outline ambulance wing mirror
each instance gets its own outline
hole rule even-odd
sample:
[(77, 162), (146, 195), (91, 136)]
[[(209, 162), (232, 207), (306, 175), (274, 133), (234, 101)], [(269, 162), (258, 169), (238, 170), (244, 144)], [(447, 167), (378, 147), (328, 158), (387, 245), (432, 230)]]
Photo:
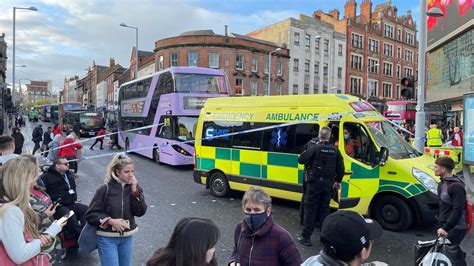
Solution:
[(385, 147), (381, 147), (379, 151), (377, 161), (378, 159), (378, 165), (383, 166), (385, 165), (389, 155), (389, 150)]

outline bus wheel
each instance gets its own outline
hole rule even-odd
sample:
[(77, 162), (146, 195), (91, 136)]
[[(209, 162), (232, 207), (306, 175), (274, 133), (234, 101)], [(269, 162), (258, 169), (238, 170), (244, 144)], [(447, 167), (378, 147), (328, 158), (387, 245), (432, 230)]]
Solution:
[(161, 165), (163, 163), (160, 160), (160, 154), (159, 149), (160, 148), (156, 147), (155, 148), (153, 151), (153, 158), (155, 162), (156, 163)]
[(412, 212), (410, 208), (406, 202), (400, 198), (392, 195), (385, 195), (378, 199), (374, 207), (372, 216), (381, 224), (384, 229), (395, 231), (403, 231), (409, 228), (413, 221), (413, 216)]
[(128, 151), (130, 147), (129, 146), (129, 139), (127, 138), (125, 142), (125, 150)]
[(230, 189), (226, 176), (221, 172), (216, 172), (211, 175), (209, 183), (210, 190), (213, 195), (217, 197), (225, 197), (228, 193)]

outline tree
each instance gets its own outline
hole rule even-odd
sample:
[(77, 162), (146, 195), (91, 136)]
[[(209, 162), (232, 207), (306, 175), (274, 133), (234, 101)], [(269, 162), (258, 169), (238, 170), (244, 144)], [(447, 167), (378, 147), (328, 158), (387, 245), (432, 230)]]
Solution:
[(28, 110), (32, 107), (34, 106), (38, 106), (46, 104), (55, 104), (55, 101), (54, 101), (50, 99), (41, 99), (39, 100), (38, 100), (32, 103), (29, 103), (25, 105), (25, 109)]

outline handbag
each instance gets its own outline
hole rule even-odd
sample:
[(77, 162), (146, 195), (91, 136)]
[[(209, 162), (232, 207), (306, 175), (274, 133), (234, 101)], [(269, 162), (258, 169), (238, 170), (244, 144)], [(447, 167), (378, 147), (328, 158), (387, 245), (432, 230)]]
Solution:
[[(97, 226), (89, 223), (86, 223), (86, 224), (82, 230), (78, 240), (79, 249), (79, 253), (83, 255), (87, 255), (91, 253), (98, 248), (97, 235)], [(106, 191), (102, 199), (102, 202), (101, 213), (104, 213), (106, 205), (105, 202), (107, 198), (109, 189), (109, 187), (106, 183)]]
[(451, 245), (448, 239), (441, 238), (433, 240), (424, 242), (420, 241), (415, 246), (415, 265), (419, 266), (444, 265), (459, 265), (464, 258), (460, 255), (460, 247), (457, 245)]

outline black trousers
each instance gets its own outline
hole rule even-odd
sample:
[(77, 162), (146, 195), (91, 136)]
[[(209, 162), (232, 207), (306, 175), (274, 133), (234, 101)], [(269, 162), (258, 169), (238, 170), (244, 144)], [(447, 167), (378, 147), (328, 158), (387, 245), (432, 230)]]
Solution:
[(82, 230), (86, 223), (86, 213), (88, 206), (77, 202), (70, 205), (64, 205), (57, 208), (53, 218), (58, 219), (67, 214), (68, 214), (70, 210), (74, 211), (75, 215), (68, 219), (68, 221), (64, 228), (69, 232), (73, 234), (76, 241), (79, 237)]
[(95, 141), (90, 148), (93, 149), (94, 146), (99, 142), (100, 142), (100, 149), (103, 149), (103, 139), (96, 139)]
[(303, 218), (304, 222), (304, 226), (302, 236), (305, 238), (310, 238), (316, 226), (318, 220), (321, 226), (325, 218), (329, 215), (330, 211), (329, 203), (330, 204), (332, 188), (335, 182), (330, 178), (321, 178), (317, 177), (315, 181), (308, 181), (306, 185), (306, 189), (304, 199), (304, 216)]
[(20, 148), (16, 147), (14, 153), (20, 155), (21, 155), (22, 151), (22, 147), (18, 147)]
[(34, 141), (35, 144), (34, 147), (32, 154), (34, 155), (37, 150), (40, 149), (40, 141)]

